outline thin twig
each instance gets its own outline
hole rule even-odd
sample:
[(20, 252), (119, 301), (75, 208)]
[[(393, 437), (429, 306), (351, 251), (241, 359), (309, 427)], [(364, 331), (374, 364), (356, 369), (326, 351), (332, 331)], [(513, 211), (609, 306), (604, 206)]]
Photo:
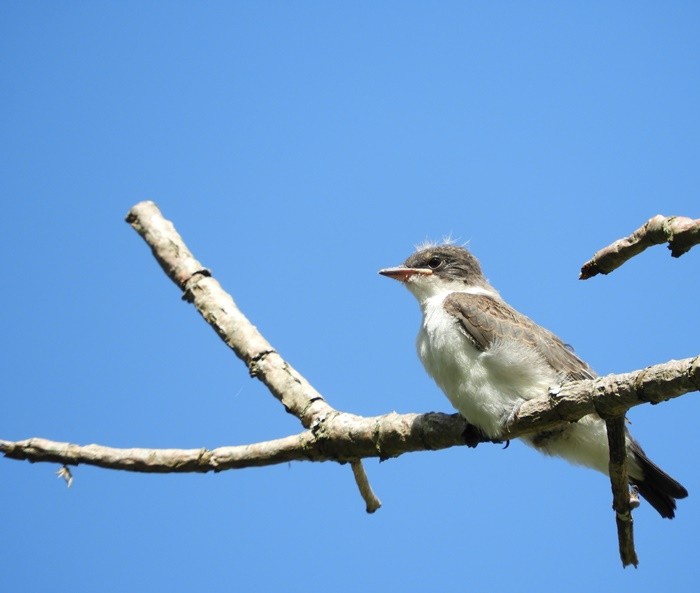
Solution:
[(629, 236), (618, 240), (597, 252), (593, 257), (582, 266), (579, 279), (588, 279), (600, 273), (608, 274), (650, 246), (667, 243), (673, 257), (679, 257), (688, 251), (695, 245), (700, 244), (700, 219), (696, 220), (685, 217), (666, 217), (658, 215), (649, 220), (641, 227)]
[(373, 492), (363, 465), (359, 460), (351, 461), (351, 465), (356, 483), (363, 498), (365, 500), (367, 513), (373, 513), (381, 507), (381, 502)]

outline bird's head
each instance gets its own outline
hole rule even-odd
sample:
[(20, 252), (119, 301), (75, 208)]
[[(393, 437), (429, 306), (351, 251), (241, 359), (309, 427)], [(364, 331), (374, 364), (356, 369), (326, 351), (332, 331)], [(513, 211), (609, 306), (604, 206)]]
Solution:
[(402, 265), (380, 270), (379, 274), (401, 281), (421, 302), (442, 293), (458, 291), (462, 292), (480, 290), (491, 293), (495, 292), (483, 275), (479, 262), (469, 251), (462, 247), (454, 245), (439, 245), (420, 249), (406, 259)]

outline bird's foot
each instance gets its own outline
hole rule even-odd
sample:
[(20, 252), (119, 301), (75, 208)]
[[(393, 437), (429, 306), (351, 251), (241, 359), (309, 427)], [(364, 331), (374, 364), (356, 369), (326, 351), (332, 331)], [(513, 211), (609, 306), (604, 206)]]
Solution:
[(479, 444), (488, 440), (486, 436), (479, 428), (471, 424), (467, 424), (465, 429), (462, 434), (465, 444), (470, 448), (475, 448)]
[[(465, 444), (470, 448), (475, 448), (479, 443), (488, 442), (496, 444), (502, 444), (504, 441), (497, 439), (493, 439), (489, 437), (477, 427), (468, 423), (462, 434)], [(505, 441), (505, 445), (504, 449), (508, 447), (510, 441)]]

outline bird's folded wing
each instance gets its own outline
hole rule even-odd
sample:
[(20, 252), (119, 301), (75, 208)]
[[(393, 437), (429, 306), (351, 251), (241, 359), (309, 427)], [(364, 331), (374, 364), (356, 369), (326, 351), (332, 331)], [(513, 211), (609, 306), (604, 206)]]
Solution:
[(487, 295), (456, 292), (448, 296), (444, 302), (445, 311), (453, 316), (470, 341), (480, 350), (487, 350), (497, 339), (503, 342), (516, 341), (523, 346), (534, 350), (556, 371), (570, 380), (595, 378), (595, 372), (555, 335), (532, 321), (503, 302)]

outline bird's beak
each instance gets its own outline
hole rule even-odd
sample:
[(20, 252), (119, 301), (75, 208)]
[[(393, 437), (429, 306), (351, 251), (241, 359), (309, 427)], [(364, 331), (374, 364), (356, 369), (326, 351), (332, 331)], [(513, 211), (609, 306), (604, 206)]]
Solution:
[(415, 275), (431, 275), (433, 271), (427, 268), (410, 268), (403, 266), (396, 266), (398, 267), (387, 268), (379, 270), (378, 274), (398, 280), (402, 282), (406, 282), (410, 278)]

